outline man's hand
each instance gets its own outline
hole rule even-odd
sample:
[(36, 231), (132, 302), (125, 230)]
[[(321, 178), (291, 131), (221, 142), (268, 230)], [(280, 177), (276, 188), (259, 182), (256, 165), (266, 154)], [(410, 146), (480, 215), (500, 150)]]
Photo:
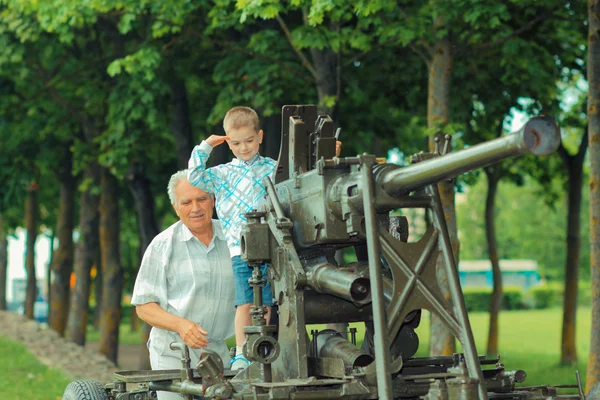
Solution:
[(195, 323), (189, 320), (185, 319), (181, 321), (178, 331), (178, 333), (186, 345), (192, 348), (202, 348), (208, 344), (208, 339), (204, 336), (209, 333)]
[(341, 153), (341, 150), (342, 142), (338, 140), (336, 142), (336, 157), (339, 157)]
[(214, 147), (219, 145), (228, 140), (228, 137), (225, 135), (212, 135), (206, 139), (205, 140), (207, 144), (214, 148)]

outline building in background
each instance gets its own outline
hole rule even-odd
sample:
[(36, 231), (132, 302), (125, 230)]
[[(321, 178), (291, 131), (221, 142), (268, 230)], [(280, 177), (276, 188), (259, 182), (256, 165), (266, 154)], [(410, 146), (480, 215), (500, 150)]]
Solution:
[[(499, 263), (502, 276), (502, 280), (503, 286), (519, 286), (524, 290), (541, 283), (541, 278), (538, 269), (538, 265), (535, 260), (523, 259), (500, 260)], [(460, 282), (462, 287), (493, 287), (493, 280), (490, 260), (461, 260), (458, 265)]]
[[(26, 229), (18, 228), (13, 236), (8, 236), (8, 264), (6, 288), (8, 309), (12, 311), (18, 311), (22, 308), (25, 298), (25, 292), (27, 279), (27, 275), (25, 267), (26, 247)], [(37, 237), (35, 247), (35, 264), (38, 295), (36, 299), (38, 303), (46, 303), (47, 297), (48, 268), (51, 261), (51, 239), (46, 235), (40, 233)], [(36, 304), (36, 308), (39, 310), (43, 309), (43, 304)], [(44, 314), (40, 310), (39, 314)], [(45, 312), (47, 315), (47, 306)]]

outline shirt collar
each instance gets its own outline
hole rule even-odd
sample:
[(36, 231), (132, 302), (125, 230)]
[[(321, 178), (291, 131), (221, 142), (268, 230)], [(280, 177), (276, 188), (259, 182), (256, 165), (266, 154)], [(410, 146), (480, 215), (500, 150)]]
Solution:
[[(214, 219), (211, 220), (213, 231), (213, 241), (215, 236), (221, 240), (225, 240), (225, 236), (223, 232), (219, 221)], [(180, 221), (181, 227), (179, 238), (180, 241), (187, 241), (195, 237), (186, 225)]]
[(247, 161), (242, 160), (238, 158), (236, 158), (232, 160), (232, 164), (236, 165), (251, 166), (255, 164), (259, 164), (262, 162), (263, 158), (258, 152), (253, 158)]

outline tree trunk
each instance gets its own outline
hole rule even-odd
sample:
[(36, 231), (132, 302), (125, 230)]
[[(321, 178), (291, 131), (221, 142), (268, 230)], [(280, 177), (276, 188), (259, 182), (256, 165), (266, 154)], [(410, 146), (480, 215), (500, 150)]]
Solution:
[[(129, 186), (135, 201), (140, 237), (140, 253), (143, 254), (150, 243), (159, 232), (158, 224), (156, 220), (154, 198), (151, 191), (149, 182), (144, 172), (143, 166), (137, 162), (130, 169), (127, 175)], [(149, 336), (150, 328), (145, 322), (142, 331), (140, 354), (138, 368), (143, 370), (150, 369), (150, 361), (147, 347), (147, 343)], [(132, 319), (137, 315), (133, 312)]]
[(100, 327), (100, 322), (102, 313), (103, 297), (103, 285), (104, 287), (102, 264), (101, 259), (100, 250), (93, 264), (92, 271), (92, 275), (94, 291), (94, 295), (95, 303), (93, 319), (93, 326), (97, 331)]
[(587, 367), (586, 392), (600, 381), (600, 296), (596, 295), (600, 292), (600, 0), (589, 0), (588, 41), (587, 79), (589, 84), (587, 109), (588, 119), (588, 135), (590, 167), (590, 259), (592, 286), (592, 293), (596, 294), (592, 299), (592, 320), (589, 358)]
[(4, 219), (0, 214), (0, 310), (7, 310), (7, 299), (6, 295), (7, 279), (8, 257), (8, 246), (6, 228), (4, 225)]
[(51, 266), (53, 262), (54, 256), (55, 231), (52, 231), (49, 240), (49, 244), (48, 248), (49, 252), (49, 257), (45, 272), (46, 286), (45, 288), (47, 296), (46, 300), (48, 304), (51, 304), (51, 278), (52, 280), (51, 273)]
[(495, 201), (499, 180), (500, 169), (499, 166), (486, 168), (485, 170), (488, 182), (488, 190), (485, 207), (486, 235), (488, 247), (488, 255), (492, 266), (493, 284), (493, 289), (490, 301), (490, 319), (488, 335), (487, 354), (493, 356), (499, 354), (498, 347), (498, 340), (499, 328), (498, 324), (503, 292), (502, 277), (499, 262), (496, 237), (495, 222)]
[(34, 304), (37, 298), (37, 281), (35, 267), (35, 243), (37, 238), (38, 228), (38, 211), (37, 196), (38, 186), (36, 182), (31, 182), (27, 189), (27, 196), (25, 202), (25, 222), (27, 234), (25, 267), (26, 267), (27, 278), (26, 297), (24, 305), (25, 316), (31, 319), (34, 319)]
[(173, 105), (172, 114), (171, 127), (175, 140), (176, 150), (178, 165), (178, 169), (186, 169), (194, 144), (191, 122), (189, 112), (187, 92), (184, 82), (176, 78), (171, 82), (172, 101)]
[[(436, 40), (429, 66), (428, 89), (428, 128), (438, 131), (449, 122), (449, 116), (450, 90), (453, 61), (451, 50), (451, 39), (447, 36)], [(455, 209), (454, 183), (446, 180), (438, 184), (441, 199), (454, 255), (456, 263), (458, 261), (458, 242)], [(455, 352), (455, 339), (451, 332), (437, 315), (432, 313), (430, 337), (430, 352), (431, 356), (450, 355)], [(450, 295), (446, 273), (442, 272), (440, 286), (446, 299), (450, 300)], [(439, 17), (434, 20), (434, 28), (436, 32), (444, 27), (444, 21)], [(438, 270), (444, 270), (443, 260), (441, 256), (438, 261)], [(431, 138), (429, 149), (433, 149), (433, 138)]]
[(60, 336), (64, 336), (67, 323), (69, 302), (70, 277), (73, 270), (73, 240), (74, 218), (73, 212), (75, 207), (76, 181), (72, 174), (72, 160), (71, 153), (68, 149), (63, 165), (58, 175), (60, 182), (60, 204), (56, 232), (59, 242), (59, 246), (53, 256), (51, 264), (50, 309), (49, 321), (51, 328), (58, 332)]
[(577, 294), (578, 284), (580, 249), (581, 244), (580, 231), (580, 221), (582, 178), (582, 169), (575, 168), (569, 165), (567, 227), (567, 237), (566, 239), (567, 249), (565, 269), (565, 283), (563, 313), (562, 340), (561, 341), (561, 364), (566, 365), (574, 364), (577, 362), (576, 341), (575, 333), (576, 329)]
[(319, 102), (318, 107), (319, 113), (329, 115), (337, 125), (337, 113), (339, 101), (339, 86), (338, 78), (339, 74), (338, 59), (338, 55), (329, 48), (325, 48), (320, 50), (315, 48), (311, 48), (311, 54), (316, 73), (316, 87), (318, 92)]
[(576, 320), (578, 281), (580, 262), (581, 240), (581, 211), (583, 176), (583, 165), (588, 145), (588, 133), (587, 129), (583, 136), (577, 154), (573, 156), (568, 155), (563, 146), (558, 151), (567, 168), (568, 174), (567, 235), (566, 241), (565, 284), (563, 307), (563, 320), (561, 346), (561, 365), (571, 365), (577, 363), (576, 340)]
[(80, 234), (74, 257), (74, 273), (71, 280), (71, 291), (69, 313), (67, 325), (67, 338), (80, 346), (85, 346), (89, 307), (90, 287), (90, 270), (98, 258), (99, 237), (98, 233), (99, 213), (98, 215), (99, 197), (96, 189), (99, 185), (99, 168), (97, 164), (92, 164), (85, 168), (83, 179), (91, 182), (88, 187), (80, 196), (79, 229)]
[(118, 180), (105, 168), (101, 168), (101, 175), (100, 222), (99, 228), (100, 236), (100, 245), (103, 281), (102, 302), (101, 311), (99, 352), (105, 355), (109, 360), (118, 363), (119, 332), (119, 326), (121, 318), (121, 306), (123, 282), (123, 273), (120, 261), (119, 238), (119, 199)]

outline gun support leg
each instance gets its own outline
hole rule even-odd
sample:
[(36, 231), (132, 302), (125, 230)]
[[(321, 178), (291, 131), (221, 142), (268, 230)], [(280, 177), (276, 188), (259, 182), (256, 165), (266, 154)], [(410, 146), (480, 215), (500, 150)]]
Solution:
[(369, 271), (372, 300), (374, 326), (375, 364), (377, 379), (378, 399), (392, 400), (389, 346), (387, 338), (387, 331), (386, 310), (384, 305), (383, 284), (380, 255), (379, 239), (374, 205), (372, 201), (375, 193), (372, 169), (376, 161), (374, 156), (362, 155), (360, 168), (362, 173), (364, 216), (368, 250)]
[(465, 360), (470, 377), (478, 379), (478, 386), (479, 398), (482, 400), (488, 400), (487, 391), (475, 345), (472, 331), (460, 285), (456, 263), (452, 248), (437, 184), (433, 184), (427, 188), (433, 200), (432, 205), (432, 210), (435, 216), (433, 220), (440, 233), (440, 238), (442, 246), (442, 253), (444, 258), (445, 270), (447, 275), (452, 302), (455, 314), (459, 322), (460, 328), (460, 339), (465, 356)]

